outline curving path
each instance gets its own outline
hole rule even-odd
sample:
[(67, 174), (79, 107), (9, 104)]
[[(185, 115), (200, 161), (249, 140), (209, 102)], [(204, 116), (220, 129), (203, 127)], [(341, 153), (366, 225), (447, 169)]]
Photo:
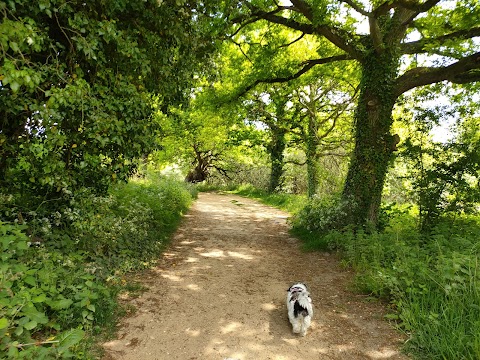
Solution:
[[(379, 304), (366, 302), (364, 298), (347, 290), (353, 275), (341, 268), (335, 256), (322, 253), (302, 253), (299, 248), (299, 242), (288, 234), (287, 214), (254, 201), (236, 196), (210, 193), (202, 193), (184, 219), (167, 251), (163, 253), (157, 267), (143, 275), (141, 280), (149, 289), (139, 297), (128, 301), (138, 310), (121, 321), (116, 339), (103, 344), (106, 353), (103, 360), (175, 360), (210, 360), (236, 359), (240, 360), (347, 359), (408, 359), (397, 350), (402, 339), (383, 319), (383, 307)], [(304, 281), (309, 285), (315, 309), (313, 325), (305, 338), (292, 334), (285, 305), (286, 290), (294, 281)]]

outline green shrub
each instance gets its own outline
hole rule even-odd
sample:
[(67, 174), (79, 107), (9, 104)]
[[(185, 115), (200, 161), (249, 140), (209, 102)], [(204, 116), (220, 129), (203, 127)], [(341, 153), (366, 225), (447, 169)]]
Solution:
[(301, 210), (292, 218), (292, 224), (294, 228), (305, 229), (312, 232), (325, 234), (333, 230), (343, 230), (343, 224), (340, 220), (346, 213), (345, 209), (352, 204), (342, 199), (339, 195), (333, 195), (331, 196), (320, 197), (315, 196), (307, 202)]
[(384, 228), (382, 232), (357, 230), (336, 230), (328, 232), (321, 232), (323, 219), (318, 217), (328, 218), (334, 211), (336, 203), (329, 200), (311, 203), (297, 215), (294, 221), (296, 231), (303, 231), (309, 235), (301, 237), (307, 242), (306, 247), (310, 249), (337, 249), (343, 257), (343, 262), (356, 270), (355, 286), (359, 291), (390, 301), (392, 312), (386, 316), (395, 321), (399, 328), (406, 332), (410, 337), (405, 346), (406, 350), (418, 359), (480, 359), (480, 270), (478, 260), (480, 245), (480, 218), (476, 216), (444, 216), (441, 221), (428, 236), (418, 230), (418, 215), (413, 208), (388, 207), (383, 209), (382, 218)]
[[(99, 196), (87, 190), (70, 195), (68, 206), (49, 211), (47, 206), (24, 212), (24, 216), (20, 215), (24, 224), (0, 222), (0, 246), (2, 251), (0, 267), (0, 358), (23, 359), (88, 358), (89, 338), (111, 324), (117, 311), (116, 297), (121, 285), (125, 285), (123, 276), (126, 272), (147, 267), (157, 258), (196, 194), (195, 189), (189, 188), (180, 182), (164, 178), (153, 177), (133, 180), (127, 184), (116, 186), (108, 196)], [(16, 203), (15, 198), (3, 196), (9, 201), (3, 204), (1, 213), (19, 214), (18, 209), (26, 206), (7, 206)]]
[(294, 214), (302, 209), (306, 200), (306, 196), (299, 195), (279, 193), (268, 193), (267, 191), (259, 189), (251, 185), (247, 184), (244, 184), (230, 190), (230, 192), (239, 195), (256, 199), (268, 205), (274, 206)]
[(93, 331), (100, 325), (96, 313), (111, 313), (114, 306), (113, 296), (110, 290), (96, 280), (94, 275), (87, 272), (81, 264), (81, 257), (62, 254), (57, 251), (49, 251), (41, 246), (32, 246), (24, 232), (24, 226), (0, 223), (0, 238), (2, 250), (2, 263), (0, 267), (0, 335), (1, 339), (0, 358), (15, 358), (38, 359), (74, 356), (69, 350), (83, 339), (85, 331)]

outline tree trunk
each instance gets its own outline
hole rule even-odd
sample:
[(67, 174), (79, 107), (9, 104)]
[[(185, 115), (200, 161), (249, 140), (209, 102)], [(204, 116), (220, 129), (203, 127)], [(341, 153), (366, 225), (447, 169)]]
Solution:
[(306, 135), (306, 143), (307, 183), (307, 192), (308, 198), (312, 198), (316, 194), (318, 185), (318, 165), (316, 160), (317, 156), (317, 152), (318, 142), (316, 136), (317, 136), (316, 132), (315, 119), (310, 116), (309, 118), (308, 129)]
[(398, 136), (390, 133), (392, 122), (392, 111), (395, 103), (394, 86), (397, 73), (398, 57), (386, 51), (380, 55), (374, 52), (362, 65), (362, 72), (361, 91), (355, 115), (355, 146), (343, 191), (344, 208), (340, 220), (340, 224), (345, 225), (352, 224), (356, 226), (362, 226), (368, 223), (377, 225), (383, 187), (390, 162), (395, 146), (398, 141)]
[(281, 179), (284, 172), (284, 152), (286, 145), (285, 140), (285, 136), (286, 130), (276, 126), (270, 126), (272, 136), (272, 140), (268, 147), (268, 150), (270, 154), (271, 162), (271, 171), (269, 187), (269, 192), (272, 193), (278, 190), (282, 186)]

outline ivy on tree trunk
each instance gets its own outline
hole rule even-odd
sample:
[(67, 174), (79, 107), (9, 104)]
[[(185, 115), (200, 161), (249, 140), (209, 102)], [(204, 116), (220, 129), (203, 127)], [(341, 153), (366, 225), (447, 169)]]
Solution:
[(345, 224), (362, 224), (366, 222), (377, 223), (382, 191), (389, 165), (395, 146), (396, 137), (391, 134), (390, 130), (393, 122), (392, 117), (392, 110), (395, 102), (394, 87), (398, 64), (398, 56), (390, 52), (385, 52), (382, 56), (378, 56), (373, 52), (371, 57), (365, 59), (362, 69), (362, 76), (360, 94), (355, 114), (355, 145), (345, 183), (343, 193), (344, 201), (348, 203), (346, 210)]
[(282, 184), (281, 180), (284, 172), (284, 167), (285, 163), (284, 158), (284, 151), (286, 147), (285, 136), (287, 130), (283, 128), (276, 126), (270, 126), (270, 131), (272, 138), (270, 143), (267, 147), (271, 160), (271, 172), (269, 186), (269, 192), (272, 193), (276, 191), (280, 188)]

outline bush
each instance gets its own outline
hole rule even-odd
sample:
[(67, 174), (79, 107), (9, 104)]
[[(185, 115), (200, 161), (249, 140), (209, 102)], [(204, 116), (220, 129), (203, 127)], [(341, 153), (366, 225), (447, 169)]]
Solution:
[[(2, 251), (0, 267), (0, 358), (48, 359), (57, 358), (85, 358), (89, 349), (87, 339), (112, 322), (117, 309), (116, 298), (121, 285), (125, 285), (123, 276), (126, 272), (150, 266), (159, 255), (179, 221), (182, 213), (186, 211), (196, 193), (181, 182), (159, 177), (151, 177), (132, 181), (117, 187), (107, 196), (97, 196), (87, 190), (71, 195), (68, 206), (49, 213), (46, 209), (24, 212), (23, 224), (0, 222), (0, 246)], [(16, 204), (15, 199), (4, 196), (9, 202), (3, 205), (2, 214), (8, 213), (7, 204)], [(15, 213), (18, 209), (12, 207), (9, 213)]]
[(346, 215), (345, 209), (352, 204), (341, 199), (340, 195), (332, 195), (323, 197), (315, 196), (307, 202), (307, 204), (292, 219), (292, 224), (294, 229), (305, 229), (311, 232), (321, 233), (325, 234), (329, 231), (336, 230), (342, 230), (344, 224), (339, 220)]
[(323, 235), (313, 232), (317, 236), (308, 246), (321, 248), (325, 244), (340, 251), (346, 264), (352, 266), (357, 272), (355, 284), (359, 291), (389, 300), (393, 312), (386, 317), (396, 321), (397, 325), (410, 336), (405, 348), (420, 359), (478, 359), (480, 355), (480, 286), (480, 269), (478, 261), (480, 227), (478, 223), (478, 217), (444, 218), (442, 223), (437, 226), (428, 237), (416, 230), (417, 218), (404, 209), (392, 208), (388, 212), (385, 231), (367, 233), (363, 231), (333, 231)]
[(1, 339), (0, 358), (17, 358), (36, 359), (66, 357), (72, 356), (70, 348), (78, 345), (84, 336), (85, 330), (92, 331), (102, 325), (96, 313), (111, 313), (114, 306), (113, 295), (110, 289), (98, 282), (94, 275), (87, 272), (81, 263), (81, 257), (62, 254), (57, 251), (49, 251), (42, 246), (32, 246), (24, 232), (24, 226), (0, 223), (0, 238), (3, 255), (0, 270), (0, 335)]

